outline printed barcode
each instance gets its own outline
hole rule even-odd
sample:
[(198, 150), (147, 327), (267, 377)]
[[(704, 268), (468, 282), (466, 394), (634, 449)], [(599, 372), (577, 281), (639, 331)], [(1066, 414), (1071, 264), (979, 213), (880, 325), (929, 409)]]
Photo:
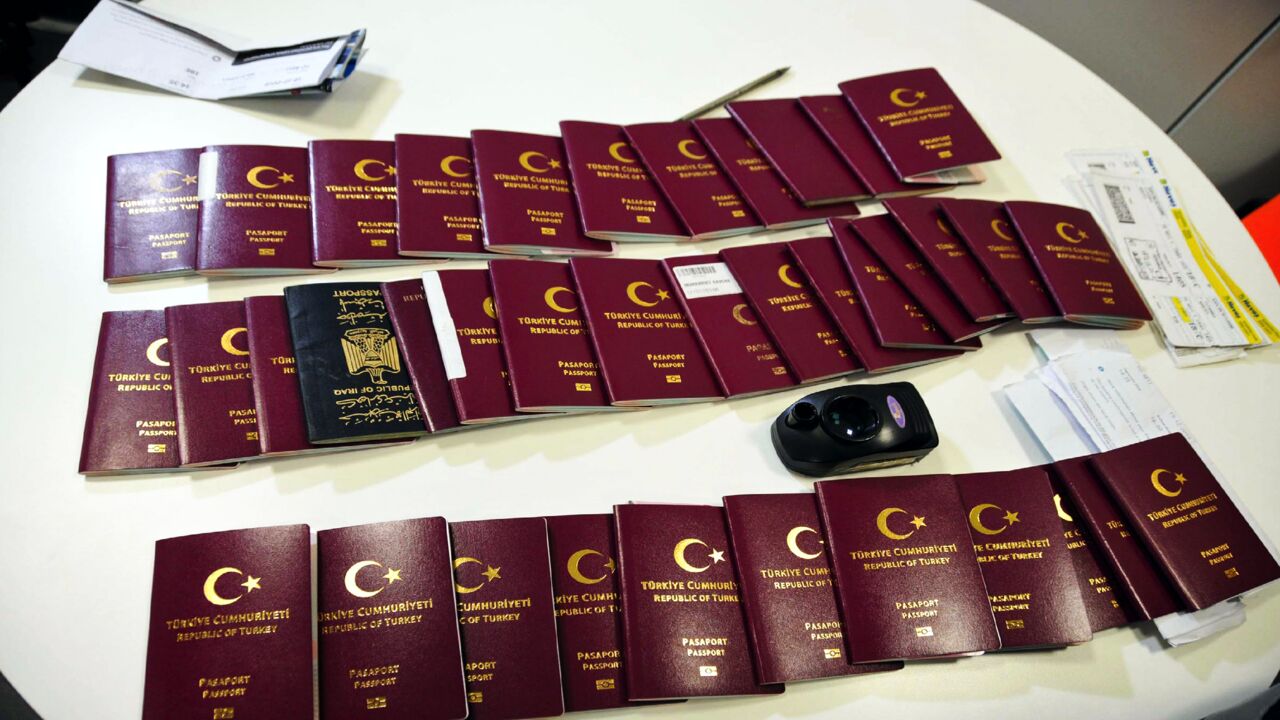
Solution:
[(717, 274), (717, 268), (709, 264), (701, 265), (683, 266), (675, 269), (677, 274), (691, 276), (698, 275)]
[(1130, 209), (1119, 187), (1114, 185), (1104, 184), (1104, 188), (1117, 218), (1118, 222), (1126, 224), (1134, 224), (1135, 222)]

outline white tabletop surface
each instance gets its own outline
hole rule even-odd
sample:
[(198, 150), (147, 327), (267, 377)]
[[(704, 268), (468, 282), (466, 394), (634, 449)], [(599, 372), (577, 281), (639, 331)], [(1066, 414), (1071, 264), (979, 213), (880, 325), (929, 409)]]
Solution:
[[(46, 718), (129, 718), (140, 714), (154, 541), (201, 531), (308, 522), (315, 529), (433, 514), (454, 520), (597, 512), (629, 500), (714, 503), (725, 493), (800, 491), (809, 485), (781, 468), (767, 439), (770, 418), (808, 390), (699, 406), (493, 428), (377, 451), (249, 464), (231, 472), (85, 481), (76, 468), (100, 312), (277, 293), (294, 279), (170, 280), (109, 288), (101, 282), (105, 158), (108, 154), (224, 143), (302, 144), (314, 138), (390, 138), (397, 132), (464, 134), (476, 127), (555, 133), (561, 118), (632, 123), (670, 119), (770, 69), (789, 64), (792, 72), (755, 97), (832, 93), (839, 81), (894, 70), (936, 65), (992, 137), (1005, 159), (988, 166), (990, 181), (957, 196), (1072, 202), (1062, 183), (1068, 149), (1139, 145), (1156, 152), (1218, 257), (1273, 318), (1280, 317), (1280, 290), (1230, 207), (1184, 153), (1130, 103), (1082, 66), (1020, 26), (973, 2), (717, 2), (575, 3), (265, 3), (229, 0), (199, 4), (215, 25), (368, 27), (370, 52), (357, 74), (330, 97), (202, 103), (56, 62), (0, 114), (0, 286), (10, 308), (0, 352), (0, 669)], [(1250, 599), (1244, 626), (1191, 646), (1169, 649), (1142, 627), (1107, 631), (1085, 645), (1057, 652), (996, 654), (953, 662), (914, 664), (897, 673), (795, 685), (778, 697), (703, 701), (617, 713), (611, 717), (778, 718), (1138, 717), (1197, 718), (1266, 688), (1280, 667), (1280, 592), (1271, 587)], [(1149, 328), (1121, 335), (1270, 535), (1280, 539), (1276, 387), (1280, 386), (1280, 350), (1251, 353), (1246, 361), (1177, 371)], [(996, 399), (997, 390), (1036, 366), (1026, 340), (1017, 332), (1000, 334), (968, 358), (888, 377), (916, 383), (930, 405), (942, 438), (940, 448), (909, 473), (1012, 469), (1046, 459)], [(651, 257), (717, 249), (740, 241), (624, 249), (622, 255)], [(344, 271), (312, 281), (412, 278), (416, 268)]]

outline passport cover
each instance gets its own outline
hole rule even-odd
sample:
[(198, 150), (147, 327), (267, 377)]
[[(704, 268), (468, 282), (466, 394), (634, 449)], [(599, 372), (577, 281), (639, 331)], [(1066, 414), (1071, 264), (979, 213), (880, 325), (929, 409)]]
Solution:
[(463, 428), (457, 414), (421, 279), (420, 278), (382, 283), (380, 288), (395, 335), (399, 339), (402, 359), (408, 371), (416, 402), (428, 431), (434, 434)]
[(1011, 308), (1004, 302), (982, 269), (940, 211), (937, 199), (911, 197), (884, 200), (883, 205), (925, 259), (932, 271), (951, 292), (973, 321), (981, 322), (1014, 316)]
[(467, 699), (472, 720), (505, 720), (562, 715), (564, 707), (546, 520), (540, 518), (523, 518), (450, 523), (453, 548), (453, 563), (466, 676)]
[(485, 236), (485, 247), (492, 252), (529, 255), (547, 254), (562, 255), (608, 255), (614, 251), (613, 243), (589, 238), (583, 234), (563, 156), (563, 146), (560, 137), (504, 131), (474, 130), (471, 135)]
[(619, 406), (664, 404), (713, 400), (722, 397), (710, 368), (676, 298), (659, 260), (573, 258), (570, 265), (596, 355), (599, 359), (609, 400)]
[(1139, 326), (1151, 317), (1142, 299), (1094, 218), (1088, 211), (1055, 204), (1025, 201), (1005, 202), (1005, 208), (1063, 317), (1069, 321), (1113, 327), (1130, 328)]
[(841, 335), (861, 364), (871, 373), (886, 372), (948, 359), (960, 355), (958, 351), (926, 349), (892, 348), (879, 343), (840, 254), (833, 237), (817, 237), (791, 241), (788, 246), (797, 264), (808, 278), (815, 295), (834, 320)]
[(690, 122), (660, 122), (626, 126), (625, 133), (664, 196), (694, 240), (703, 240), (744, 234), (760, 230), (762, 226), (721, 171), (699, 139)]
[(839, 203), (808, 208), (796, 198), (782, 178), (738, 124), (730, 118), (705, 118), (692, 121), (694, 128), (756, 216), (761, 219), (767, 229), (775, 230), (817, 224), (834, 215), (856, 216), (859, 212), (855, 203)]
[(842, 160), (795, 98), (780, 99), (740, 100), (728, 103), (726, 109), (747, 133), (799, 199), (807, 206), (842, 202), (871, 197), (871, 192)]
[(650, 504), (615, 505), (614, 515), (621, 572), (624, 666), (628, 696), (632, 700), (676, 699), (690, 697), (774, 694), (783, 692), (783, 685), (759, 685), (755, 676), (728, 538), (723, 508), (717, 506)]
[(1060, 481), (1077, 511), (1075, 515), (1086, 529), (1095, 546), (1106, 561), (1121, 592), (1141, 620), (1149, 620), (1176, 612), (1182, 608), (1168, 582), (1140, 541), (1132, 536), (1121, 512), (1090, 468), (1086, 457), (1056, 462)]
[(113, 155), (107, 158), (107, 177), (104, 260), (104, 281), (111, 283), (192, 274), (195, 268), (198, 210), (197, 179), (200, 148)]
[(305, 524), (208, 533), (160, 540), (156, 542), (142, 720), (171, 720), (175, 718), (278, 718), (282, 720), (309, 720), (313, 717), (312, 624), (310, 530)]
[(468, 713), (448, 529), (444, 518), (432, 517), (318, 531), (316, 541), (320, 702), (321, 718), (351, 718), (369, 715), (388, 720), (462, 720)]
[(79, 464), (79, 473), (87, 476), (126, 473), (166, 471), (178, 467), (179, 458), (172, 372), (164, 312), (152, 310), (106, 312), (102, 313)]
[(833, 566), (849, 662), (952, 657), (999, 649), (1000, 642), (983, 579), (965, 521), (965, 511), (953, 480), (945, 474), (832, 480), (815, 483), (827, 544)]
[(901, 181), (843, 95), (804, 96), (798, 99), (801, 107), (873, 196), (882, 198), (942, 191), (951, 188), (950, 184)]
[(843, 630), (815, 498), (812, 493), (731, 495), (723, 498), (733, 556), (758, 680), (765, 684), (850, 675), (900, 669), (901, 663), (849, 665), (844, 656)]
[(397, 250), (397, 191), (394, 142), (371, 140), (312, 140), (308, 145), (312, 195), (313, 264), (325, 267), (357, 267), (403, 264), (413, 261), (400, 255)]
[(826, 310), (813, 300), (807, 278), (797, 269), (785, 242), (724, 249), (720, 254), (746, 295), (755, 315), (766, 329), (790, 368), (801, 383), (815, 382), (850, 373), (860, 369)]
[(609, 403), (569, 267), (564, 263), (497, 260), (490, 263), (490, 277), (496, 306), (502, 308), (497, 321), (515, 409), (522, 412), (560, 412), (608, 409)]
[(265, 456), (294, 454), (334, 450), (309, 443), (288, 318), (288, 313), (283, 296), (257, 296), (244, 298), (244, 306), (247, 332), (246, 336), (256, 413), (260, 453)]
[(257, 457), (260, 453), (255, 397), (252, 383), (244, 305), (239, 300), (166, 307), (165, 316), (173, 374), (174, 395), (177, 412), (178, 444), (181, 466), (200, 466), (233, 462)]
[(569, 165), (573, 188), (585, 235), (600, 240), (635, 241), (665, 241), (688, 240), (690, 236), (670, 207), (631, 146), (621, 126), (583, 121), (562, 121), (559, 125)]
[(313, 265), (311, 202), (307, 150), (303, 148), (253, 145), (206, 146), (200, 157), (198, 252), (196, 270), (205, 275), (275, 275), (327, 272)]
[(1082, 643), (1091, 639), (1092, 633), (1073, 565), (1061, 533), (1052, 491), (1046, 472), (1036, 467), (1002, 472), (976, 473), (953, 476), (966, 510), (971, 538), (983, 577), (1003, 649), (1055, 647)]
[(1089, 462), (1127, 518), (1129, 527), (1140, 537), (1185, 603), (1193, 610), (1202, 609), (1280, 578), (1280, 566), (1189, 443), (1179, 432), (1091, 456)]
[(779, 390), (795, 385), (795, 381), (767, 334), (756, 319), (741, 289), (725, 264), (715, 255), (688, 255), (666, 258), (662, 262), (677, 296), (724, 395), (728, 397), (741, 397)]
[(427, 431), (409, 379), (378, 283), (353, 282), (312, 284), (286, 287), (284, 293), (289, 316), (309, 441), (320, 444), (418, 437)]
[(617, 574), (617, 555), (612, 514), (546, 517), (552, 563), (552, 581), (555, 592), (555, 609), (566, 712), (596, 710), (630, 706), (624, 684), (622, 649), (621, 604)]
[(842, 82), (839, 87), (900, 179), (968, 165), (1000, 159), (1000, 155), (986, 135), (937, 70), (929, 67), (895, 72)]
[(1000, 293), (1022, 322), (1031, 324), (1057, 321), (1063, 319), (1052, 298), (1048, 295), (1038, 272), (1026, 255), (1023, 244), (1017, 236), (1001, 203), (987, 200), (945, 198), (939, 201), (939, 207), (958, 237), (967, 245), (974, 259), (981, 265)]
[(480, 207), (470, 140), (463, 137), (397, 134), (394, 139), (397, 193), (398, 250), (401, 255), (417, 257), (461, 258), (483, 258), (489, 256), (484, 246)]

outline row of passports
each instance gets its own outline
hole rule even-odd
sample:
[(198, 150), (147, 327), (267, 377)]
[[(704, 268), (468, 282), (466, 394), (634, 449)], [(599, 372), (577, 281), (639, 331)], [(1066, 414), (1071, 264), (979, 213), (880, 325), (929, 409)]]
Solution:
[(937, 71), (922, 68), (841, 83), (841, 95), (733, 102), (728, 107), (733, 118), (628, 125), (565, 121), (558, 136), (476, 129), (467, 137), (400, 134), (393, 141), (316, 140), (306, 148), (249, 145), (231, 145), (118, 155), (108, 158), (104, 280), (118, 282), (198, 272), (207, 275), (292, 274), (438, 258), (492, 257), (492, 253), (527, 255), (597, 255), (613, 253), (615, 241), (699, 240), (820, 223), (832, 216), (859, 214), (855, 200), (934, 192), (982, 178), (969, 166), (1001, 157)]
[(312, 622), (318, 619), (320, 717), (445, 718), (524, 718), (687, 698), (781, 693), (783, 683), (897, 670), (905, 661), (968, 656), (996, 650), (1048, 649), (1083, 643), (1100, 631), (1184, 610), (1202, 609), (1278, 578), (1280, 567), (1186, 440), (1175, 434), (1077, 460), (1005, 472), (834, 480), (815, 483), (816, 493), (728, 495), (721, 506), (624, 503), (607, 514), (455, 522), (431, 518), (322, 530), (316, 536), (316, 614), (313, 610), (310, 532), (305, 524), (161, 539), (156, 550), (143, 717), (313, 717)]
[[(317, 283), (286, 287), (284, 295), (103, 314), (79, 471), (98, 474), (223, 465), (255, 457), (331, 450), (412, 439), (421, 435), (561, 413), (613, 410), (751, 395), (863, 371), (881, 372), (952, 358), (981, 347), (980, 335), (1016, 318), (1031, 324), (1061, 318), (1110, 327), (1128, 327), (1147, 317), (1143, 303), (1087, 212), (1047, 203), (905, 198), (886, 201), (889, 214), (829, 221), (832, 236), (725, 249), (718, 254), (654, 259), (574, 258), (567, 263), (499, 259), (484, 269), (428, 271), (419, 279), (383, 283)], [(1060, 236), (1068, 224), (1085, 239), (1068, 248)]]

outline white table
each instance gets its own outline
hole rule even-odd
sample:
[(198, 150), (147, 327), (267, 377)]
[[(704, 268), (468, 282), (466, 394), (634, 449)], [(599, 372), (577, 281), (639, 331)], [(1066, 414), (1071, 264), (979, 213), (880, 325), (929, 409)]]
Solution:
[[(792, 72), (756, 97), (832, 93), (843, 79), (920, 66), (938, 66), (1005, 155), (985, 185), (956, 193), (963, 196), (1072, 202), (1062, 183), (1068, 149), (1141, 144), (1155, 152), (1179, 186), (1195, 220), (1221, 259), (1273, 318), (1280, 317), (1280, 290), (1231, 209), (1192, 162), (1135, 107), (1076, 62), (1023, 28), (975, 3), (741, 2), (567, 3), (261, 3), (229, 0), (202, 4), (216, 26), (251, 20), (369, 27), (371, 53), (357, 74), (330, 98), (199, 102), (121, 82), (59, 62), (42, 73), (0, 116), (0, 283), (7, 307), (0, 357), (0, 669), (46, 718), (129, 718), (140, 714), (154, 540), (202, 531), (302, 522), (321, 528), (436, 514), (455, 520), (606, 511), (627, 500), (713, 503), (727, 493), (799, 491), (808, 484), (782, 470), (768, 442), (769, 419), (807, 389), (760, 398), (607, 417), (581, 417), (483, 430), (381, 451), (256, 463), (222, 473), (88, 481), (75, 474), (99, 313), (280, 292), (289, 279), (224, 280), (180, 279), (109, 288), (101, 282), (104, 167), (107, 154), (221, 143), (301, 144), (322, 137), (389, 138), (396, 132), (464, 133), (475, 127), (554, 133), (561, 118), (630, 122), (669, 119), (769, 69), (791, 64)], [(1272, 587), (1251, 600), (1246, 625), (1205, 642), (1170, 650), (1141, 629), (1109, 630), (1083, 646), (1056, 652), (999, 654), (955, 662), (916, 664), (895, 674), (795, 685), (775, 698), (706, 701), (620, 713), (612, 717), (958, 718), (1198, 717), (1266, 688), (1280, 666), (1280, 592)], [(1150, 329), (1122, 335), (1272, 537), (1280, 538), (1278, 351), (1252, 353), (1245, 362), (1176, 371)], [(1036, 364), (1022, 335), (1009, 332), (963, 360), (889, 376), (914, 382), (927, 398), (943, 439), (939, 449), (911, 472), (960, 472), (1021, 467), (1046, 459), (998, 403), (994, 393)], [(317, 281), (411, 278), (417, 269), (344, 270)], [(692, 247), (625, 248), (623, 255), (650, 257), (722, 248), (722, 242)]]

